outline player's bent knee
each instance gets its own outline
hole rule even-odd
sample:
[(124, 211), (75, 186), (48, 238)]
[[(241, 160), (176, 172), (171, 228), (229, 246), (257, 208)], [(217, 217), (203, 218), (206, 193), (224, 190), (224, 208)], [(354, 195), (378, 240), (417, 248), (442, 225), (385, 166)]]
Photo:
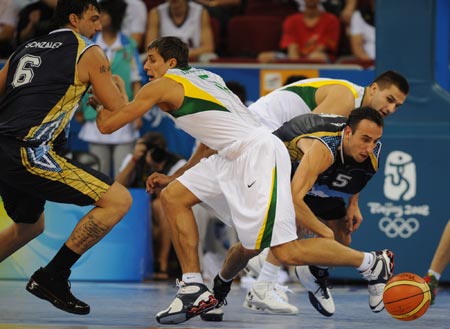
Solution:
[[(270, 249), (274, 257), (283, 265), (289, 266), (292, 265), (304, 265), (302, 259), (303, 259), (302, 255), (306, 255), (309, 251), (300, 244), (302, 243), (297, 243), (293, 241), (286, 243), (281, 245), (275, 246)], [(295, 252), (292, 251), (295, 250)]]
[(40, 235), (44, 232), (45, 226), (44, 216), (42, 213), (38, 221), (32, 225), (33, 237), (34, 238), (35, 238)]
[(118, 199), (116, 204), (117, 210), (123, 216), (128, 212), (132, 205), (133, 200), (131, 195), (129, 191), (124, 187), (121, 187), (119, 193), (117, 193), (117, 199)]
[(99, 206), (107, 207), (113, 209), (119, 220), (128, 212), (132, 204), (132, 197), (130, 193), (127, 188), (118, 183), (114, 183), (102, 199)]
[(199, 199), (189, 190), (184, 187), (184, 186), (177, 182), (173, 182), (161, 191), (160, 196), (161, 202), (164, 209), (185, 208), (190, 208), (199, 202)]
[(162, 189), (160, 193), (159, 199), (163, 208), (166, 207), (170, 207), (172, 200), (171, 196), (171, 191), (169, 187), (165, 187), (167, 188)]

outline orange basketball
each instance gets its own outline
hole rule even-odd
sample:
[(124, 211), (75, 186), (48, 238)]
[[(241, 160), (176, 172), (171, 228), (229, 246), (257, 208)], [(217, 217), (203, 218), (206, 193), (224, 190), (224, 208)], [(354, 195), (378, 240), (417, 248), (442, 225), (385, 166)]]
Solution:
[(431, 299), (431, 295), (429, 287), (423, 278), (413, 273), (402, 273), (392, 277), (387, 283), (384, 290), (383, 299), (386, 311), (393, 317), (399, 320), (406, 321), (414, 320), (420, 318), (428, 309)]

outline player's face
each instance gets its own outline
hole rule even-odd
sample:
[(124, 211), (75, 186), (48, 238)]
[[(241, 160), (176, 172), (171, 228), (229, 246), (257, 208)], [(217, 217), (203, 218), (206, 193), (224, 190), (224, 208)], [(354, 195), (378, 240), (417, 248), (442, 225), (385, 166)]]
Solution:
[(173, 67), (172, 64), (172, 60), (164, 61), (163, 57), (160, 55), (156, 49), (149, 49), (147, 53), (147, 59), (145, 63), (144, 68), (147, 73), (149, 77), (149, 81), (163, 77), (169, 69)]
[(97, 9), (93, 6), (89, 6), (89, 8), (82, 14), (81, 18), (78, 18), (77, 23), (78, 32), (82, 35), (90, 39), (94, 37), (97, 32), (101, 31), (102, 28), (100, 20), (100, 15)]
[(344, 152), (345, 154), (352, 157), (356, 161), (360, 163), (366, 160), (373, 151), (377, 143), (380, 139), (382, 135), (383, 129), (376, 124), (372, 121), (364, 119), (358, 125), (356, 129), (353, 132), (350, 127), (345, 127)]
[(384, 118), (391, 114), (395, 113), (398, 108), (404, 103), (406, 99), (406, 95), (398, 89), (398, 87), (393, 84), (387, 88), (381, 89), (375, 82), (370, 88), (369, 92), (372, 94), (371, 101), (369, 106), (377, 110)]

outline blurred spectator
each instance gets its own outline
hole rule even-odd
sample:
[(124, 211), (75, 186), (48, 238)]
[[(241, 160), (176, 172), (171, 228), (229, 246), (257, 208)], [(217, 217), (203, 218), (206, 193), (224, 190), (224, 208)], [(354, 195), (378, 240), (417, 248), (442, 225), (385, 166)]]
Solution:
[[(127, 155), (122, 164), (116, 179), (116, 181), (130, 188), (145, 188), (147, 177), (154, 172), (159, 172), (167, 175), (171, 175), (187, 162), (176, 154), (172, 153), (167, 150), (166, 142), (163, 136), (156, 132), (148, 132), (141, 137), (137, 142), (132, 153)], [(169, 259), (171, 248), (170, 229), (167, 221), (157, 192), (151, 197), (152, 229), (152, 233), (154, 245), (155, 263), (155, 270), (153, 278), (157, 280), (164, 280), (169, 278)]]
[(298, 5), (295, 0), (243, 0), (244, 15), (252, 15), (275, 16), (279, 16), (283, 18), (289, 15), (296, 13)]
[[(354, 11), (355, 11), (359, 0), (320, 0), (319, 8), (335, 15), (339, 18), (341, 22), (348, 26)], [(298, 3), (299, 11), (303, 12), (305, 9), (305, 0), (294, 0)]]
[(15, 42), (14, 43), (14, 38), (17, 26), (18, 18), (18, 13), (19, 9), (15, 3), (11, 0), (0, 0), (0, 58), (8, 58), (13, 51)]
[(220, 48), (224, 48), (225, 44), (221, 44), (217, 41), (223, 40), (222, 41), (226, 40), (227, 30), (228, 23), (231, 17), (238, 15), (244, 14), (243, 1), (241, 0), (196, 0), (194, 1), (204, 6), (208, 11), (211, 17), (217, 19), (220, 25), (219, 36), (220, 34), (220, 40), (215, 40), (216, 45), (219, 44), (219, 48), (216, 49), (219, 53)]
[(358, 10), (353, 13), (350, 25), (350, 44), (352, 53), (357, 59), (364, 60), (375, 60), (375, 41), (376, 37), (375, 28), (375, 0), (368, 0), (361, 4)]
[(152, 9), (149, 14), (146, 41), (147, 44), (157, 38), (167, 36), (176, 36), (188, 44), (190, 49), (189, 56), (190, 61), (207, 61), (218, 56), (214, 52), (214, 42), (209, 13), (203, 6), (197, 3), (184, 0), (168, 0), (168, 1)]
[(147, 11), (145, 3), (141, 0), (125, 0), (127, 4), (121, 32), (131, 38), (136, 42), (137, 47), (139, 51), (147, 49), (145, 44), (144, 46), (146, 28), (147, 24)]
[(31, 39), (48, 34), (54, 28), (52, 20), (53, 14), (57, 1), (55, 0), (40, 0), (26, 6), (20, 10), (16, 36), (17, 44), (21, 44)]
[[(101, 10), (101, 15), (102, 31), (95, 36), (94, 40), (104, 51), (111, 63), (111, 69), (112, 73), (121, 76), (125, 83), (128, 96), (131, 100), (141, 85), (141, 78), (140, 73), (143, 69), (139, 59), (139, 55), (134, 41), (120, 32), (122, 22), (127, 4), (122, 0), (104, 0), (99, 3)], [(80, 110), (77, 114), (78, 121), (84, 122), (79, 134), (80, 139), (88, 142), (88, 147), (90, 152), (97, 155), (100, 159), (100, 171), (113, 177), (118, 173), (121, 164), (126, 155), (133, 151), (134, 144), (139, 135), (138, 130), (141, 124), (141, 120), (139, 119), (108, 135), (101, 134), (97, 127), (95, 120), (96, 116), (96, 112), (89, 104), (89, 98), (86, 94), (81, 103)]]
[(320, 10), (319, 5), (319, 0), (305, 0), (305, 8), (304, 12), (291, 15), (286, 18), (283, 23), (283, 30), (280, 45), (281, 49), (286, 50), (287, 56), (278, 52), (264, 52), (258, 55), (259, 62), (271, 62), (280, 59), (285, 59), (296, 60), (301, 59), (323, 61), (325, 62), (334, 61), (336, 57), (340, 34), (340, 24), (335, 15)]
[(228, 6), (237, 6), (241, 5), (242, 0), (195, 0), (195, 2), (199, 3), (204, 6), (208, 8), (215, 8), (219, 7), (219, 10), (221, 7)]

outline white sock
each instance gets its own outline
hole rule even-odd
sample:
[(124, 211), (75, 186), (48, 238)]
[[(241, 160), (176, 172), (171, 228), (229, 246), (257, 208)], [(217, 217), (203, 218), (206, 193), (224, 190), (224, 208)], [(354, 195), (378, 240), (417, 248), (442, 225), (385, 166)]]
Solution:
[(204, 282), (201, 273), (184, 273), (182, 276), (182, 281), (185, 283), (200, 283), (204, 284)]
[(361, 272), (365, 272), (367, 270), (371, 267), (374, 260), (374, 257), (372, 253), (368, 253), (364, 252), (364, 257), (361, 265), (356, 269)]
[(259, 275), (256, 281), (259, 282), (273, 282), (277, 281), (278, 275), (280, 268), (279, 266), (276, 266), (266, 261), (264, 261), (264, 262)]
[(433, 275), (439, 282), (441, 275), (441, 274), (431, 269), (429, 269), (428, 272), (429, 275)]

